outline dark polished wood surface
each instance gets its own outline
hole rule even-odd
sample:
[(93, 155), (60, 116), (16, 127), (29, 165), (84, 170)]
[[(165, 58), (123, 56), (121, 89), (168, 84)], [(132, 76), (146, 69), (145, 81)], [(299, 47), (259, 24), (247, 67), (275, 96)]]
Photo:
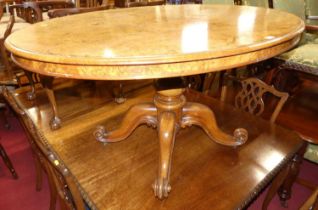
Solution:
[(116, 143), (109, 143), (104, 145), (94, 139), (92, 133), (97, 125), (102, 124), (108, 129), (116, 128), (124, 113), (131, 105), (147, 101), (151, 101), (154, 90), (150, 87), (127, 93), (128, 100), (123, 104), (119, 105), (111, 101), (106, 102), (104, 97), (95, 97), (93, 89), (90, 85), (88, 89), (81, 87), (70, 90), (61, 89), (56, 91), (57, 102), (60, 108), (60, 115), (63, 119), (63, 127), (56, 131), (51, 131), (48, 122), (52, 115), (46, 96), (43, 91), (38, 91), (37, 97), (34, 102), (26, 100), (25, 89), (16, 90), (15, 98), (20, 106), (24, 109), (35, 124), (43, 139), (57, 154), (62, 162), (67, 166), (78, 184), (84, 198), (93, 209), (228, 209), (232, 209), (244, 206), (254, 197), (287, 162), (300, 147), (302, 142), (295, 133), (270, 124), (266, 121), (252, 116), (248, 114), (235, 111), (229, 106), (221, 106), (217, 101), (194, 92), (186, 92), (187, 101), (199, 101), (214, 108), (217, 121), (222, 129), (229, 133), (238, 126), (245, 127), (249, 132), (249, 140), (241, 147), (228, 147), (219, 145), (209, 139), (199, 127), (192, 127), (181, 130), (175, 143), (172, 165), (171, 183), (173, 187), (168, 199), (161, 201), (155, 198), (150, 187), (156, 174), (159, 149), (158, 139), (156, 130), (141, 126), (125, 141)]

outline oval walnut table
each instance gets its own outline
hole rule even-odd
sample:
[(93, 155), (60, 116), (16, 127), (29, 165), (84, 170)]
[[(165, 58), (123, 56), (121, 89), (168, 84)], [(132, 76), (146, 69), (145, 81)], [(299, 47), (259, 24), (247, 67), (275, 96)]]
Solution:
[[(30, 71), (49, 76), (81, 79), (108, 80), (157, 79), (193, 75), (224, 70), (249, 64), (264, 60), (279, 54), (297, 45), (305, 25), (298, 17), (284, 12), (260, 8), (237, 6), (195, 5), (162, 6), (122, 9), (96, 12), (66, 17), (39, 23), (11, 35), (6, 41), (5, 45), (12, 54), (13, 60), (22, 67)], [(205, 105), (187, 102), (183, 94), (184, 89), (157, 90), (153, 103), (139, 104), (130, 108), (118, 129), (108, 132), (103, 127), (99, 127), (95, 133), (97, 139), (102, 142), (118, 142), (128, 137), (138, 125), (145, 123), (153, 127), (157, 127), (160, 145), (159, 171), (153, 187), (156, 196), (160, 198), (167, 197), (171, 189), (169, 182), (171, 159), (175, 137), (179, 129), (187, 126), (196, 125), (201, 127), (211, 139), (220, 144), (231, 146), (239, 146), (247, 140), (247, 131), (242, 128), (235, 129), (233, 136), (225, 133), (218, 128), (213, 112)]]

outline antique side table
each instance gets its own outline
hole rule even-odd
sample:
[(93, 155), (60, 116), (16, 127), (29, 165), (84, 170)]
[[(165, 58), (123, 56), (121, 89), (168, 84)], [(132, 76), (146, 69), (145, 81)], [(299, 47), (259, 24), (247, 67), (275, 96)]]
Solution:
[[(60, 18), (36, 24), (9, 36), (5, 44), (17, 64), (30, 71), (49, 76), (81, 79), (104, 80), (122, 80), (155, 79), (185, 76), (224, 70), (257, 62), (277, 55), (297, 45), (304, 27), (303, 21), (294, 15), (269, 9), (239, 6), (203, 5), (167, 5), (151, 7), (134, 8), (96, 12)], [(156, 196), (160, 198), (167, 197), (171, 188), (169, 182), (171, 159), (176, 133), (182, 128), (193, 125), (199, 125), (211, 139), (218, 143), (229, 146), (239, 146), (246, 142), (248, 134), (244, 128), (235, 129), (233, 135), (226, 134), (218, 127), (212, 110), (206, 106), (199, 103), (188, 103), (183, 95), (184, 89), (160, 90), (155, 94), (154, 102), (134, 105), (128, 111), (119, 128), (113, 131), (106, 131), (104, 127), (99, 127), (95, 133), (97, 139), (104, 143), (121, 141), (127, 138), (139, 124), (147, 124), (158, 129), (160, 147), (159, 158), (159, 171), (153, 187)]]

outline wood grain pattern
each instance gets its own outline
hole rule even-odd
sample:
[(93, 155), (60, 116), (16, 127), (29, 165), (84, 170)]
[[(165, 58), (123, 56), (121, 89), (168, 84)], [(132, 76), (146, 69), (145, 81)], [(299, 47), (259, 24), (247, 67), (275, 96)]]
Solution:
[(104, 145), (96, 141), (92, 133), (97, 125), (102, 124), (108, 129), (116, 128), (126, 110), (132, 105), (151, 101), (154, 90), (150, 87), (129, 93), (126, 103), (118, 105), (114, 102), (106, 102), (104, 97), (96, 98), (81, 87), (80, 89), (87, 97), (81, 97), (76, 89), (66, 91), (56, 90), (56, 96), (60, 109), (60, 115), (64, 123), (62, 128), (52, 132), (48, 123), (53, 116), (44, 91), (39, 91), (35, 100), (36, 108), (26, 98), (25, 93), (29, 89), (20, 89), (15, 92), (14, 96), (19, 106), (23, 108), (34, 123), (41, 138), (55, 152), (62, 163), (66, 165), (78, 185), (84, 199), (92, 209), (221, 209), (234, 209), (246, 207), (249, 203), (292, 157), (302, 144), (301, 140), (295, 133), (248, 114), (236, 111), (232, 107), (220, 104), (216, 101), (201, 94), (190, 92), (186, 93), (187, 100), (194, 102), (199, 101), (214, 109), (217, 121), (223, 130), (230, 132), (239, 125), (248, 129), (250, 138), (248, 142), (241, 147), (227, 147), (212, 143), (200, 128), (196, 127), (180, 130), (175, 142), (172, 165), (173, 169), (170, 179), (173, 189), (170, 193), (168, 199), (161, 201), (155, 198), (150, 187), (157, 172), (157, 164), (159, 152), (159, 146), (157, 132), (144, 126), (138, 127), (132, 135), (128, 137), (127, 141)]
[[(269, 58), (279, 54), (289, 49), (299, 41), (300, 34), (304, 28), (304, 23), (298, 17), (279, 11), (267, 9), (242, 6), (208, 5), (167, 5), (161, 6), (134, 8), (96, 12), (62, 18), (46, 22), (40, 23), (12, 35), (6, 41), (6, 47), (13, 53), (14, 59), (18, 64), (27, 69), (38, 73), (52, 76), (104, 80), (115, 80), (157, 78), (191, 75), (233, 68)], [(67, 25), (71, 27), (61, 27)], [(82, 30), (83, 26), (87, 30)]]

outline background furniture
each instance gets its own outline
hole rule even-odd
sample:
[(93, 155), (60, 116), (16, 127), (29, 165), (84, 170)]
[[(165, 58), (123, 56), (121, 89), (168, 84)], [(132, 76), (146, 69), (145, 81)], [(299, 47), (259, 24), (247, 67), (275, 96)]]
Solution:
[(248, 78), (240, 82), (242, 86), (241, 90), (237, 94), (235, 98), (235, 107), (248, 112), (257, 116), (259, 116), (265, 111), (264, 96), (265, 94), (270, 93), (275, 96), (279, 98), (278, 102), (277, 102), (276, 106), (272, 107), (272, 113), (270, 119), (270, 123), (274, 123), (277, 117), (286, 101), (288, 97), (288, 93), (278, 91), (273, 87), (268, 85), (260, 80), (256, 78)]

